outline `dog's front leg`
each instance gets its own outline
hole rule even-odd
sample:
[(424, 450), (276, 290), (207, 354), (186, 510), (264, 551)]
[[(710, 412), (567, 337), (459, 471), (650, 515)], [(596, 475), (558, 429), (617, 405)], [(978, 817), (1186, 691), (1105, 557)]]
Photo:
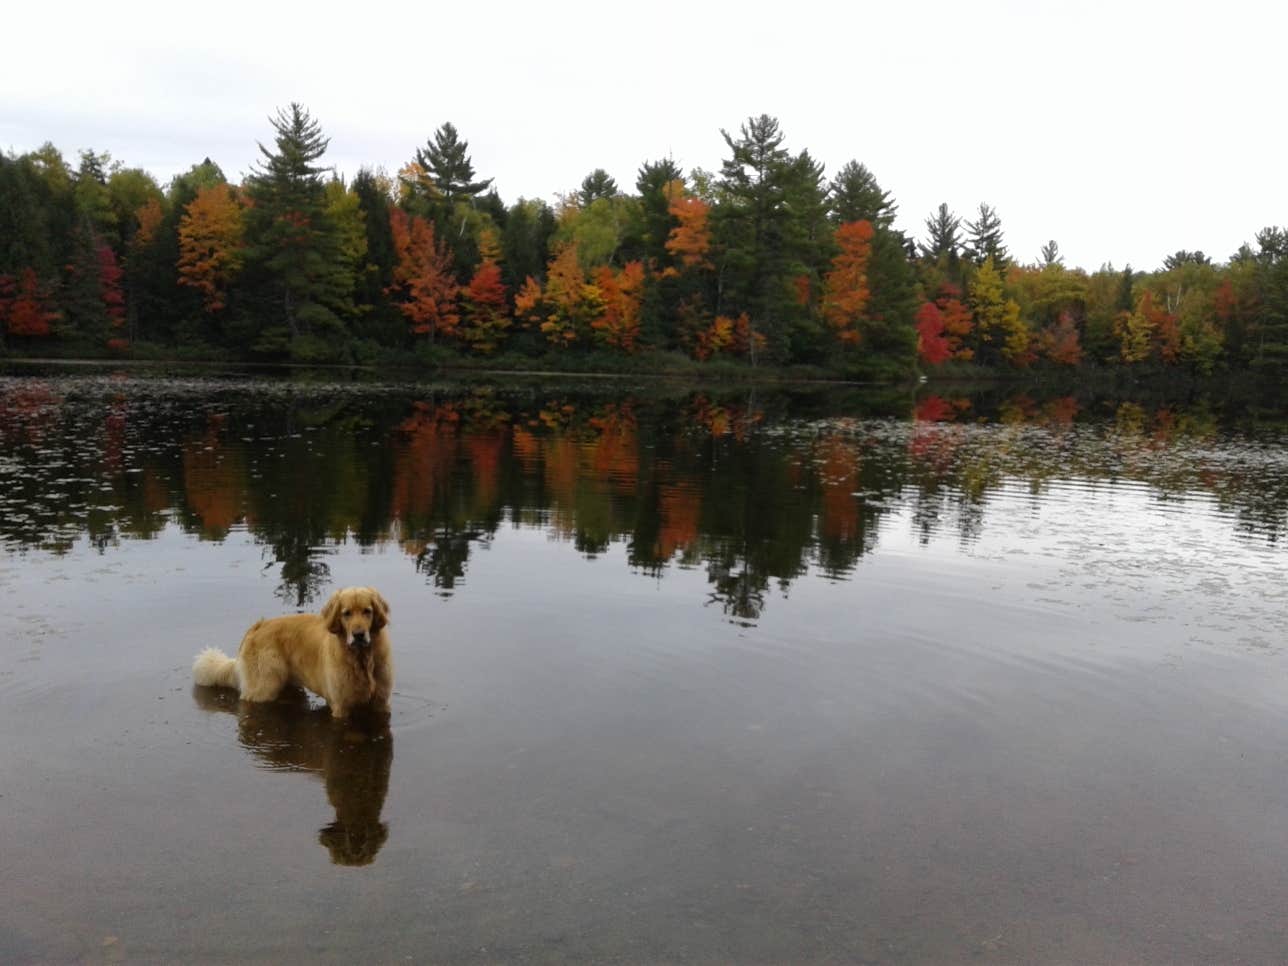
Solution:
[(371, 704), (374, 709), (385, 712), (390, 711), (390, 699), (392, 691), (392, 669), (388, 662), (382, 662), (376, 666), (373, 672), (373, 689)]

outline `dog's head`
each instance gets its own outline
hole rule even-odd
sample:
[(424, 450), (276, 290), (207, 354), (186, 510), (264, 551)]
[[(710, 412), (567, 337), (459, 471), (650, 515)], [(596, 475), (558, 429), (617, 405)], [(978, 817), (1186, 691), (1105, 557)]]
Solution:
[(339, 637), (350, 647), (359, 648), (369, 647), (374, 637), (388, 622), (389, 607), (386, 601), (373, 587), (348, 587), (336, 591), (323, 608), (322, 615), (329, 631)]

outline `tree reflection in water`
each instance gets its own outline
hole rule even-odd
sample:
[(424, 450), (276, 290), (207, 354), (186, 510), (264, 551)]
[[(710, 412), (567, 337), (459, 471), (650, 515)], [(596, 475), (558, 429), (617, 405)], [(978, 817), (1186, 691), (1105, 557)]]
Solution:
[(201, 540), (222, 541), (235, 531), (249, 532), (280, 579), (277, 596), (298, 609), (310, 606), (331, 580), (327, 558), (341, 544), (399, 547), (439, 593), (450, 594), (467, 583), (471, 555), (504, 527), (539, 529), (590, 558), (623, 546), (628, 567), (657, 579), (674, 567), (706, 569), (711, 601), (737, 622), (760, 619), (772, 581), (785, 589), (811, 567), (836, 580), (848, 576), (862, 557), (877, 550), (889, 519), (899, 514), (923, 542), (948, 531), (970, 544), (986, 529), (991, 495), (1017, 482), (1035, 495), (1058, 479), (1140, 481), (1161, 500), (1192, 491), (1209, 492), (1247, 537), (1275, 541), (1286, 525), (1288, 476), (1276, 468), (1284, 433), (1256, 408), (1018, 393), (995, 399), (889, 391), (877, 397), (830, 388), (813, 394), (688, 392), (634, 397), (467, 389), (425, 397), (411, 387), (110, 379), (0, 379), (0, 541), (62, 553), (82, 537), (104, 554), (123, 539), (150, 538), (174, 524)]

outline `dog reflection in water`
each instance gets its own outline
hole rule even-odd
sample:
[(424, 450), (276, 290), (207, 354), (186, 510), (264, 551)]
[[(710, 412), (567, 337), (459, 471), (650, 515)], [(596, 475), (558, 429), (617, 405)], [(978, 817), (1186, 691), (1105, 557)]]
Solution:
[(356, 712), (344, 721), (334, 720), (326, 708), (311, 708), (305, 691), (289, 688), (275, 701), (256, 703), (239, 701), (236, 693), (225, 689), (195, 686), (192, 693), (199, 706), (208, 711), (233, 713), (238, 719), (238, 741), (263, 765), (273, 770), (302, 771), (320, 775), (325, 784), (328, 800), (335, 810), (335, 821), (319, 830), (319, 841), (329, 850), (333, 863), (351, 866), (370, 865), (388, 837), (388, 827), (380, 818), (388, 787), (394, 749), (387, 711)]

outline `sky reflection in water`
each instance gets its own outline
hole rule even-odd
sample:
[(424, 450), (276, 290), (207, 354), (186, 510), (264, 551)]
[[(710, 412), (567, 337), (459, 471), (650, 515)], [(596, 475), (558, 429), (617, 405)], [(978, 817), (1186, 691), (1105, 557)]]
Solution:
[[(0, 751), (0, 837), (22, 877), (0, 913), (0, 959), (354, 957), (376, 932), (389, 958), (651, 960), (1203, 960), (1274, 959), (1288, 887), (1288, 781), (1278, 738), (1288, 717), (1282, 649), (1288, 627), (1280, 540), (1288, 504), (1288, 461), (1281, 424), (1231, 406), (1008, 395), (975, 398), (892, 393), (484, 388), (294, 381), (51, 376), (0, 381), (0, 640), (0, 721), (15, 740)], [(254, 618), (316, 606), (335, 585), (373, 583), (391, 600), (397, 680), (391, 719), (337, 726), (304, 695), (261, 709), (189, 685), (190, 657), (209, 643), (231, 650)]]

